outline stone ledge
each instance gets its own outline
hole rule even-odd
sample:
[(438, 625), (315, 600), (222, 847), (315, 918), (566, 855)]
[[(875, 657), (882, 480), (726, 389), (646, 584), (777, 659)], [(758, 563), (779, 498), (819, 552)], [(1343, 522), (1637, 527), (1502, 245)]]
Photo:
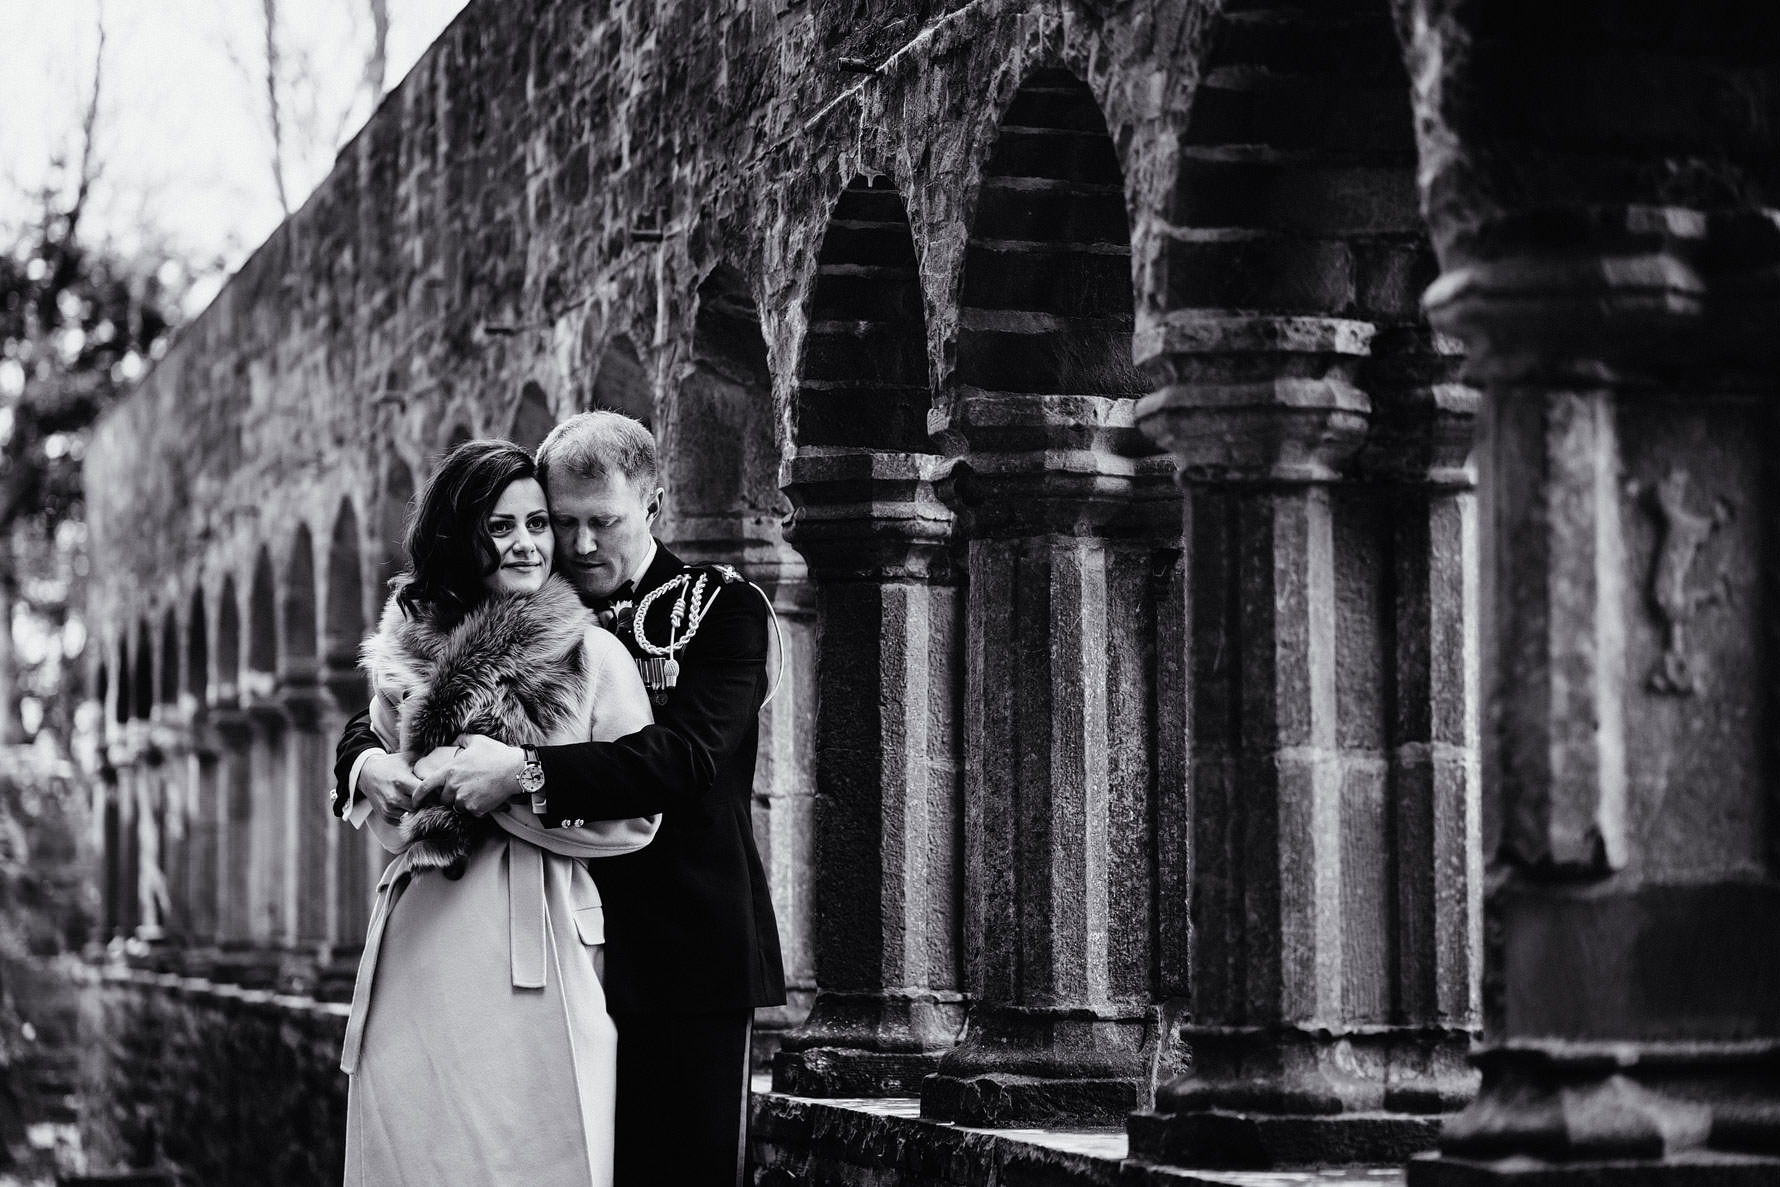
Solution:
[(1401, 1187), (1404, 1178), (1400, 1167), (1281, 1170), (1198, 1170), (1159, 1166), (1130, 1159), (1124, 1128), (1074, 1129), (983, 1129), (921, 1119), (918, 1099), (812, 1099), (771, 1092), (769, 1076), (755, 1076), (751, 1137), (753, 1187), (787, 1187), (797, 1184), (922, 1187), (1234, 1187)]

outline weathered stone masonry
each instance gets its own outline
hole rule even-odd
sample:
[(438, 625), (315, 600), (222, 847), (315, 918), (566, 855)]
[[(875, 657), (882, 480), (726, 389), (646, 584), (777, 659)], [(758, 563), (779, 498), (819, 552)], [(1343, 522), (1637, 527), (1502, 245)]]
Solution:
[[(648, 419), (670, 458), (665, 536), (694, 557), (736, 559), (769, 591), (785, 627), (786, 682), (767, 711), (755, 810), (794, 981), (793, 1003), (762, 1022), (780, 1092), (920, 1098), (925, 1117), (978, 1124), (1127, 1126), (1128, 1180), (1168, 1182), (1182, 1167), (1403, 1160), (1478, 1090), (1466, 1053), (1481, 1023), (1483, 1089), (1411, 1174), (1428, 1183), (1576, 1177), (1774, 1182), (1775, 826), (1765, 676), (1775, 19), (1758, 5), (1546, 6), (1400, 0), (473, 3), (262, 250), (104, 427), (88, 456), (112, 777), (94, 816), (103, 823), (108, 928), (148, 944), (143, 961), (217, 982), (338, 996), (348, 983), (377, 863), (325, 810), (326, 758), (339, 723), (364, 697), (352, 657), (389, 573), (403, 508), (429, 465), (454, 442), (481, 433), (534, 441), (560, 416), (597, 403)], [(762, 1173), (970, 1181), (969, 1157), (786, 1106), (763, 1118)], [(101, 1032), (137, 1036), (199, 981), (103, 983)], [(167, 1150), (198, 1139), (150, 1097), (136, 1096)], [(1472, 492), (1473, 419), (1483, 424), (1481, 511)]]

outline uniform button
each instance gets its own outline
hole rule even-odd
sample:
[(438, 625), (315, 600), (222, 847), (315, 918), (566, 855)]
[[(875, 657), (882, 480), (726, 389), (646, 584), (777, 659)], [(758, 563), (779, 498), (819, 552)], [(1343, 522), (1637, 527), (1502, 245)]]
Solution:
[(581, 827), (584, 825), (584, 821), (581, 819), (577, 819), (574, 823), (574, 827)]

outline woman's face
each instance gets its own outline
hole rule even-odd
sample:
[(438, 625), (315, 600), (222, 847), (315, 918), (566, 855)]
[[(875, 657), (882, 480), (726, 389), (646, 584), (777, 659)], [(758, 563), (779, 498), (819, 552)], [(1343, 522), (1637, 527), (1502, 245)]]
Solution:
[(534, 592), (541, 588), (550, 572), (553, 550), (553, 534), (542, 488), (534, 479), (522, 478), (511, 482), (502, 492), (487, 516), (484, 527), (496, 551), (497, 567), (484, 578), (485, 587), (491, 594), (521, 594)]

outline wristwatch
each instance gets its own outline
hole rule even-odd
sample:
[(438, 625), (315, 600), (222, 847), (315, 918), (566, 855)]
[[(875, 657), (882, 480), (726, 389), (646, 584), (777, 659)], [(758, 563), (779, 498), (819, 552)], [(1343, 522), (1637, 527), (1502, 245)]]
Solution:
[(528, 745), (522, 747), (523, 763), (518, 779), (522, 793), (530, 795), (533, 811), (540, 815), (545, 815), (546, 798), (543, 791), (545, 776), (536, 748)]

